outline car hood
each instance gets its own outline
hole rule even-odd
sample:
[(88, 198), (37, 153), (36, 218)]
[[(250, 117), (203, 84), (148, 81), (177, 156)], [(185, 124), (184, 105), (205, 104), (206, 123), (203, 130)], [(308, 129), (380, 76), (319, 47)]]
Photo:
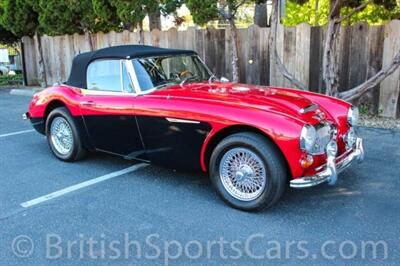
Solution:
[(170, 86), (158, 91), (153, 92), (151, 95), (158, 96), (165, 96), (177, 98), (186, 98), (192, 100), (222, 102), (228, 104), (255, 108), (270, 111), (283, 113), (299, 119), (303, 121), (307, 118), (314, 117), (316, 112), (321, 112), (319, 106), (310, 99), (300, 94), (297, 90), (272, 87), (261, 86), (233, 83), (223, 83), (219, 82), (205, 83), (190, 83), (190, 84)]

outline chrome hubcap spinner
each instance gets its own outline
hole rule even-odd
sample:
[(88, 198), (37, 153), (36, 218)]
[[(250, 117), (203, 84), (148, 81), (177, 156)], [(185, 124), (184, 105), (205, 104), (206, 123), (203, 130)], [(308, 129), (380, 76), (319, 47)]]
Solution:
[(71, 150), (73, 146), (73, 137), (72, 130), (69, 124), (64, 117), (57, 117), (55, 118), (54, 118), (51, 124), (50, 131), (51, 140), (54, 147), (60, 154), (64, 155), (68, 154)]
[(260, 157), (250, 150), (245, 148), (234, 148), (225, 153), (223, 157), (222, 157), (219, 169), (220, 178), (224, 187), (229, 194), (237, 199), (244, 201), (250, 201), (259, 197), (266, 187), (266, 172), (264, 164)]

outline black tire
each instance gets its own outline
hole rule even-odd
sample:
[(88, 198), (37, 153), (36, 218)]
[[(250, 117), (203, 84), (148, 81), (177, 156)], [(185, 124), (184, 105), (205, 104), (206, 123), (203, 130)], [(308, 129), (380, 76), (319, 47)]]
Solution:
[[(248, 132), (234, 134), (227, 137), (220, 142), (213, 151), (210, 161), (210, 177), (213, 185), (221, 197), (226, 203), (235, 208), (246, 211), (259, 211), (272, 206), (278, 201), (284, 192), (287, 182), (287, 168), (284, 159), (275, 144), (265, 137), (255, 133)], [(266, 183), (264, 188), (260, 195), (256, 198), (248, 201), (239, 199), (231, 195), (225, 188), (221, 179), (220, 172), (220, 167), (221, 161), (225, 153), (235, 148), (244, 148), (256, 154), (262, 161), (266, 175)]]
[[(63, 161), (71, 162), (76, 161), (81, 159), (85, 156), (87, 152), (85, 148), (83, 147), (82, 142), (80, 138), (79, 130), (74, 122), (74, 121), (68, 110), (64, 107), (60, 107), (51, 111), (46, 120), (46, 135), (49, 146), (54, 155), (59, 159)], [(55, 118), (60, 117), (65, 119), (69, 125), (71, 129), (73, 138), (73, 144), (71, 150), (67, 154), (63, 154), (57, 151), (51, 137), (50, 128), (51, 130), (51, 125)]]

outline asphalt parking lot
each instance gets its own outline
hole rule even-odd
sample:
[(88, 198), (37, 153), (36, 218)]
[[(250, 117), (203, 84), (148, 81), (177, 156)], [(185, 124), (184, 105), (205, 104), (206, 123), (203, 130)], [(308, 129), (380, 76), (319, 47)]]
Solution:
[[(170, 265), (191, 263), (201, 265), (295, 264), (300, 263), (320, 265), (330, 263), (358, 265), (373, 264), (398, 265), (400, 261), (400, 158), (400, 132), (380, 129), (361, 128), (357, 131), (364, 138), (366, 154), (365, 162), (347, 169), (341, 174), (338, 185), (333, 187), (326, 185), (304, 190), (287, 190), (282, 200), (271, 209), (260, 213), (245, 213), (228, 207), (216, 196), (206, 175), (180, 172), (153, 166), (145, 166), (69, 192), (66, 188), (128, 168), (136, 163), (104, 154), (93, 154), (78, 163), (65, 163), (54, 158), (47, 145), (45, 137), (31, 130), (29, 122), (21, 120), (21, 114), (26, 111), (30, 98), (22, 96), (14, 96), (4, 89), (0, 94), (0, 260), (1, 265), (128, 264), (159, 264)], [(22, 208), (21, 204), (61, 190), (63, 195), (53, 198), (49, 196), (41, 203)]]

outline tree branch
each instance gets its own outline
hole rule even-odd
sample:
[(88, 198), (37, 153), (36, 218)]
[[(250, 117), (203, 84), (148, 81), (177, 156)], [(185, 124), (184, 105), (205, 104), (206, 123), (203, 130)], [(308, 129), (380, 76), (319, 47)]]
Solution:
[(277, 33), (278, 20), (277, 17), (277, 9), (278, 11), (277, 1), (273, 1), (273, 5), (271, 17), (270, 39), (269, 42), (270, 49), (272, 48), (275, 61), (281, 74), (292, 84), (296, 87), (302, 90), (307, 90), (307, 87), (293, 75), (290, 73), (283, 63), (277, 51), (276, 39)]
[(372, 0), (370, 0), (353, 9), (347, 15), (343, 16), (340, 17), (335, 20), (335, 23), (340, 23), (344, 20), (348, 19), (358, 12), (364, 9), (368, 4), (372, 3)]
[[(237, 12), (239, 7), (243, 5), (248, 0), (242, 0), (242, 1), (238, 3), (239, 4), (232, 6), (228, 4), (230, 3), (225, 3), (225, 4), (218, 8), (218, 13), (220, 17), (226, 20), (228, 20), (234, 18)], [(228, 7), (228, 12), (224, 10)]]
[(334, 4), (330, 9), (331, 10), (329, 14), (329, 17), (335, 16), (339, 14), (340, 14), (340, 10), (342, 6), (342, 0), (337, 0)]
[(293, 75), (290, 73), (282, 62), (278, 54), (275, 46), (274, 52), (275, 56), (275, 61), (282, 75), (292, 84), (296, 87), (302, 90), (307, 90), (307, 87)]
[(243, 5), (246, 1), (247, 0), (243, 0), (240, 2), (235, 6), (234, 7), (235, 12), (234, 10), (235, 14), (236, 13), (239, 7)]
[(400, 65), (400, 49), (393, 59), (390, 65), (380, 70), (380, 71), (363, 83), (347, 91), (346, 91), (339, 93), (339, 98), (344, 99), (342, 100), (350, 101), (355, 99), (359, 97), (369, 90), (369, 89), (374, 88), (387, 77), (393, 73)]
[(319, 5), (319, 0), (316, 0), (315, 3), (314, 7), (314, 11), (315, 19), (314, 26), (318, 26), (318, 22), (319, 12), (318, 13)]
[(230, 16), (229, 16), (225, 10), (225, 7), (220, 7), (222, 8), (218, 8), (218, 17), (219, 15), (222, 19), (227, 20), (228, 20)]

